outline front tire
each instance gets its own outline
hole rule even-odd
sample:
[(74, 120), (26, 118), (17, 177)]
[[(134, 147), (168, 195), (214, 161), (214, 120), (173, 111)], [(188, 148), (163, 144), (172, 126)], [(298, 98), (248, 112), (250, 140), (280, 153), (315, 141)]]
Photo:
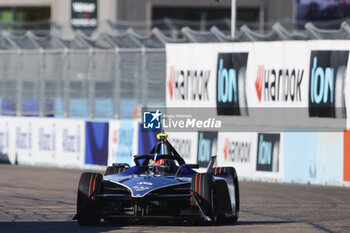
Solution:
[(237, 222), (240, 209), (240, 205), (239, 186), (237, 173), (234, 167), (216, 167), (218, 168), (214, 168), (213, 171), (214, 175), (221, 176), (231, 177), (233, 180), (235, 195), (235, 209), (233, 210), (231, 210), (235, 212), (235, 214), (232, 220), (233, 222)]
[[(197, 173), (192, 176), (191, 190), (197, 198), (200, 203), (204, 208), (204, 211), (205, 209), (207, 215), (211, 218), (212, 222), (216, 222), (216, 217), (214, 203), (214, 194), (213, 179), (213, 175), (210, 173)], [(194, 207), (195, 206), (197, 205), (196, 201), (192, 199), (191, 198), (191, 203)]]
[(102, 181), (103, 179), (101, 174), (97, 173), (92, 173), (85, 172), (81, 176), (79, 183), (78, 193), (77, 198), (77, 211), (78, 215), (77, 220), (80, 225), (97, 225), (101, 218), (97, 214), (99, 210), (99, 200), (95, 197), (92, 196), (93, 194), (100, 193)]

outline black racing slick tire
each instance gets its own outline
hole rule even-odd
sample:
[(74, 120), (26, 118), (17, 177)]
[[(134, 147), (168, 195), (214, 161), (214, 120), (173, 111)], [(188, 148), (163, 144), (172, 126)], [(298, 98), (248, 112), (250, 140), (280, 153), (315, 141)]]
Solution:
[[(191, 191), (196, 197), (199, 203), (203, 206), (206, 213), (211, 219), (211, 222), (216, 222), (215, 208), (214, 203), (214, 196), (213, 177), (212, 173), (197, 173), (192, 176)], [(193, 206), (197, 206), (197, 204), (195, 200), (191, 197), (191, 203)]]
[(240, 205), (239, 186), (237, 173), (234, 167), (215, 167), (217, 168), (213, 168), (213, 173), (214, 175), (223, 176), (229, 176), (233, 178), (233, 181), (235, 193), (235, 204), (236, 202), (235, 211), (235, 217), (233, 218), (233, 222), (236, 222), (238, 218), (238, 216), (240, 209)]
[(109, 175), (118, 174), (123, 172), (127, 170), (128, 169), (124, 166), (111, 166), (107, 167), (105, 174), (105, 175)]
[(99, 206), (99, 202), (98, 198), (92, 196), (93, 194), (100, 193), (102, 181), (103, 180), (102, 175), (98, 173), (94, 173), (84, 172), (81, 176), (79, 183), (77, 199), (77, 211), (78, 215), (77, 220), (80, 225), (96, 225), (100, 222), (100, 217), (98, 216)]

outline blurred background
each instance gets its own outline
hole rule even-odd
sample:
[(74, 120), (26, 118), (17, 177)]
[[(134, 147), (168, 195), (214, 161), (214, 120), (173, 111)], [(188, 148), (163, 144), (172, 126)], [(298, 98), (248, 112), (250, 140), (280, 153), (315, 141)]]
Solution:
[[(214, 117), (227, 120), (225, 125), (251, 127), (245, 139), (235, 128), (228, 135), (222, 132), (192, 132), (184, 136), (180, 133), (174, 134), (171, 139), (179, 150), (193, 163), (199, 162), (200, 140), (212, 141), (212, 146), (217, 152), (223, 165), (244, 166), (237, 171), (249, 178), (269, 178), (287, 181), (343, 184), (350, 179), (348, 144), (346, 105), (347, 96), (346, 73), (348, 54), (346, 42), (350, 38), (349, 1), (341, 0), (135, 0), (0, 0), (0, 111), (0, 160), (9, 163), (81, 167), (88, 165), (106, 165), (116, 162), (132, 163), (132, 155), (148, 153), (155, 142), (155, 135), (159, 130), (143, 133), (140, 115), (141, 108), (148, 106), (184, 107), (210, 107), (214, 112)], [(177, 72), (195, 70), (208, 71), (213, 76), (217, 74), (217, 54), (228, 51), (219, 58), (225, 61), (225, 69), (241, 69), (239, 87), (229, 87), (240, 95), (241, 103), (222, 103), (225, 106), (245, 108), (251, 112), (241, 115), (240, 111), (216, 113), (218, 80), (215, 76), (207, 80), (211, 84), (196, 83), (193, 90), (208, 91), (209, 101), (185, 99), (177, 96), (186, 84), (179, 81)], [(299, 97), (294, 101), (294, 93), (290, 90), (291, 101), (275, 100), (274, 82), (265, 75), (269, 72), (290, 72), (294, 80), (294, 91), (298, 91)], [(256, 161), (262, 154), (256, 150), (267, 141), (276, 148), (275, 153), (267, 153), (272, 173), (259, 171)], [(324, 70), (337, 70), (336, 78), (327, 76), (327, 86), (320, 84), (313, 89), (311, 82), (323, 82), (323, 78), (314, 80), (311, 71), (312, 64), (321, 64)], [(303, 163), (303, 173), (294, 171), (294, 165), (299, 164), (294, 155), (304, 154), (311, 159)], [(255, 148), (244, 154), (236, 153), (233, 146), (242, 141)], [(282, 132), (271, 136), (271, 131), (284, 131), (287, 126), (297, 128), (295, 135)], [(253, 107), (266, 107), (265, 117), (251, 111)], [(210, 158), (209, 152), (202, 163), (204, 169)], [(268, 128), (280, 121), (282, 128)], [(269, 108), (277, 106), (278, 114), (272, 113)], [(300, 118), (295, 115), (295, 108), (301, 109)], [(313, 102), (314, 98), (323, 99), (322, 104)], [(233, 156), (248, 157), (243, 162)], [(332, 124), (338, 120), (342, 123), (337, 126)], [(278, 164), (277, 169), (272, 169), (273, 163)], [(336, 154), (336, 160), (328, 154)], [(318, 171), (327, 170), (327, 175)], [(309, 134), (299, 133), (306, 130)], [(287, 108), (292, 111), (287, 115)], [(323, 133), (328, 126), (328, 133)]]
[[(350, 0), (0, 0), (0, 232), (18, 232), (28, 228), (28, 232), (79, 231), (71, 220), (75, 213), (76, 190), (81, 170), (98, 169), (102, 172), (114, 163), (133, 163), (133, 154), (149, 154), (156, 141), (156, 135), (161, 129), (144, 129), (141, 112), (146, 106), (150, 112), (161, 109), (162, 117), (171, 110), (174, 115), (185, 109), (192, 118), (224, 122), (221, 127), (186, 129), (180, 128), (175, 132), (166, 129), (170, 142), (187, 163), (200, 165), (199, 171), (205, 171), (212, 155), (217, 155), (215, 167), (235, 166), (241, 186), (242, 213), (236, 231), (285, 232), (335, 231), (349, 232), (349, 198), (350, 174), (350, 118), (347, 113), (350, 109), (349, 69), (350, 33)], [(179, 231), (179, 225), (161, 231)], [(287, 183), (283, 184), (268, 184), (260, 181)], [(125, 232), (134, 232), (136, 228), (126, 228)], [(102, 232), (101, 227), (88, 232)], [(311, 188), (304, 184), (317, 184)]]

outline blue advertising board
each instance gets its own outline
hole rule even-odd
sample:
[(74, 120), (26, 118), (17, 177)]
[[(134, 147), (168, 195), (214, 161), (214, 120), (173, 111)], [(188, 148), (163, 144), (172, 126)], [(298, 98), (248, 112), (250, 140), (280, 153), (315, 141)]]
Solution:
[(161, 133), (161, 129), (145, 129), (143, 128), (143, 124), (139, 124), (138, 139), (139, 137), (138, 144), (138, 154), (149, 154), (152, 149), (156, 144), (158, 140), (157, 139), (157, 134)]
[(86, 122), (86, 135), (85, 160), (85, 164), (98, 165), (107, 165), (108, 153), (108, 132), (109, 124), (106, 122)]

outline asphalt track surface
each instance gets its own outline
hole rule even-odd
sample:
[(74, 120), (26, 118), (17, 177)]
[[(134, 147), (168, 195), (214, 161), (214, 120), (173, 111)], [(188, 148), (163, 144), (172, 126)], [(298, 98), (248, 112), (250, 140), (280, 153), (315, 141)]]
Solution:
[(240, 182), (241, 200), (241, 212), (238, 222), (234, 224), (204, 226), (200, 225), (188, 225), (161, 223), (157, 224), (109, 225), (103, 223), (95, 227), (80, 227), (76, 222), (71, 220), (75, 213), (76, 195), (79, 178), (82, 171), (66, 169), (23, 166), (0, 165), (0, 232), (110, 232), (224, 232), (350, 232), (350, 188), (268, 183), (248, 182)]

